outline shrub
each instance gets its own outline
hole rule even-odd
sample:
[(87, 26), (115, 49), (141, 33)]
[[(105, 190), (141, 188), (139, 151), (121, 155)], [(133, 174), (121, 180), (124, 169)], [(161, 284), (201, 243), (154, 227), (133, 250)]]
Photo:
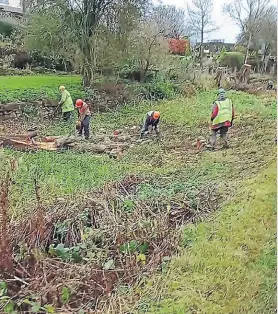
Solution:
[(133, 84), (130, 88), (136, 96), (142, 99), (153, 100), (170, 99), (174, 97), (178, 90), (178, 89), (175, 84), (168, 81), (165, 82), (161, 81), (154, 81), (150, 83), (140, 84)]
[(169, 40), (168, 38), (169, 50), (174, 54), (180, 54), (184, 55), (187, 49), (188, 51), (189, 47), (189, 40), (184, 39), (180, 39), (170, 38)]
[(240, 52), (226, 52), (221, 55), (219, 60), (220, 64), (220, 66), (226, 66), (233, 69), (235, 68), (240, 69), (242, 66), (244, 62), (244, 54)]

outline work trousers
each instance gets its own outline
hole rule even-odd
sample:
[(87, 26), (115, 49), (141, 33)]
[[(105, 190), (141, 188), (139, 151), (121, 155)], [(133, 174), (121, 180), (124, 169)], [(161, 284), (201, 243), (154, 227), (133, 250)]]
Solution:
[(159, 128), (158, 123), (153, 122), (155, 123), (148, 122), (146, 121), (142, 127), (141, 132), (141, 136), (143, 136), (145, 132), (147, 132), (150, 126), (153, 126), (151, 127), (155, 130), (156, 134), (159, 134)]
[(216, 144), (216, 136), (218, 132), (220, 132), (220, 136), (222, 139), (224, 143), (223, 147), (228, 147), (228, 136), (227, 138), (228, 127), (227, 127), (224, 126), (217, 129), (213, 129), (212, 131), (211, 140), (211, 146), (214, 148)]
[(80, 131), (79, 129), (79, 135), (82, 136), (84, 130), (84, 133), (85, 139), (89, 139), (89, 132), (90, 120), (90, 116), (87, 115), (87, 117), (86, 115), (83, 121), (81, 121)]

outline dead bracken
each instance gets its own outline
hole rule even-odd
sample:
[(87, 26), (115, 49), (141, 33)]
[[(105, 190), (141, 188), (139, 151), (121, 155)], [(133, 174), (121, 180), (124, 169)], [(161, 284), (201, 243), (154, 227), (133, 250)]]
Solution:
[[(129, 286), (138, 282), (143, 278), (160, 269), (163, 261), (168, 261), (172, 254), (177, 253), (180, 239), (180, 226), (198, 219), (214, 211), (216, 206), (216, 200), (208, 188), (200, 192), (193, 202), (183, 194), (175, 197), (170, 202), (154, 199), (145, 201), (139, 200), (136, 196), (138, 186), (147, 180), (133, 175), (125, 178), (120, 182), (107, 184), (104, 188), (88, 193), (78, 200), (74, 202), (70, 199), (59, 200), (50, 207), (44, 207), (39, 195), (39, 185), (35, 182), (37, 198), (37, 209), (32, 214), (16, 222), (5, 221), (11, 237), (6, 245), (12, 267), (1, 276), (8, 285), (8, 290), (13, 300), (17, 302), (17, 309), (21, 311), (28, 311), (33, 301), (39, 302), (43, 306), (51, 305), (55, 308), (55, 312), (77, 312), (81, 309), (89, 313), (102, 313), (109, 303), (112, 296), (119, 286)], [(8, 197), (2, 186), (2, 194), (7, 204)], [(65, 291), (69, 293), (68, 299), (65, 303)], [(8, 235), (1, 234), (2, 239)]]

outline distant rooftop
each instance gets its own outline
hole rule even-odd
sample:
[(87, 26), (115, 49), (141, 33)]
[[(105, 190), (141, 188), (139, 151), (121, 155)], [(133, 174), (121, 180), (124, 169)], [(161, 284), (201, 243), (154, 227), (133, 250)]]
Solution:
[(211, 40), (208, 40), (208, 43), (225, 43), (225, 40), (223, 39), (215, 39)]
[(8, 5), (4, 5), (3, 2), (3, 0), (0, 0), (0, 11), (3, 11), (12, 13), (17, 14), (21, 14), (19, 15), (23, 14), (23, 12), (22, 8), (14, 7)]
[[(209, 42), (204, 42), (203, 45), (206, 46), (216, 45), (217, 46), (223, 45), (224, 46), (233, 46), (236, 44), (234, 43), (226, 43), (222, 41), (207, 41)], [(200, 42), (198, 42), (197, 41), (196, 46), (200, 46)]]

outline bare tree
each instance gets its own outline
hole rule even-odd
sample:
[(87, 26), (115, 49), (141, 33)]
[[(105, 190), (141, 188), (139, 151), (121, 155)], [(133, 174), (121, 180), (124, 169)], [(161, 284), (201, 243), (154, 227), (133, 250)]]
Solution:
[(162, 32), (165, 37), (174, 38), (178, 39), (183, 36), (187, 36), (187, 31), (185, 21), (185, 11), (173, 5), (159, 5), (154, 7), (151, 14), (153, 20), (160, 28)]
[(130, 33), (129, 50), (129, 55), (133, 57), (134, 64), (138, 64), (140, 71), (140, 81), (145, 82), (148, 71), (150, 71), (152, 67), (161, 66), (165, 61), (169, 53), (168, 43), (164, 37), (159, 25), (150, 20), (145, 20), (138, 23), (137, 29)]
[(259, 22), (264, 15), (267, 9), (270, 0), (234, 0), (231, 3), (224, 5), (223, 10), (226, 13), (231, 17), (240, 28), (242, 33), (244, 34), (247, 39), (245, 58), (245, 64), (248, 58), (251, 41), (253, 36), (258, 32)]
[(277, 47), (277, 11), (276, 7), (272, 6), (266, 10), (266, 11), (264, 15), (260, 18), (258, 28), (258, 32), (255, 36), (256, 40), (262, 40), (264, 43), (264, 49), (263, 60), (264, 60), (266, 56), (272, 52), (272, 53), (276, 53)]
[(212, 0), (192, 0), (193, 6), (188, 5), (187, 8), (189, 21), (188, 19), (188, 28), (190, 31), (190, 36), (194, 36), (200, 39), (200, 63), (202, 68), (203, 60), (203, 46), (204, 40), (206, 35), (218, 29), (214, 24), (213, 26), (212, 18), (212, 14), (213, 4)]

